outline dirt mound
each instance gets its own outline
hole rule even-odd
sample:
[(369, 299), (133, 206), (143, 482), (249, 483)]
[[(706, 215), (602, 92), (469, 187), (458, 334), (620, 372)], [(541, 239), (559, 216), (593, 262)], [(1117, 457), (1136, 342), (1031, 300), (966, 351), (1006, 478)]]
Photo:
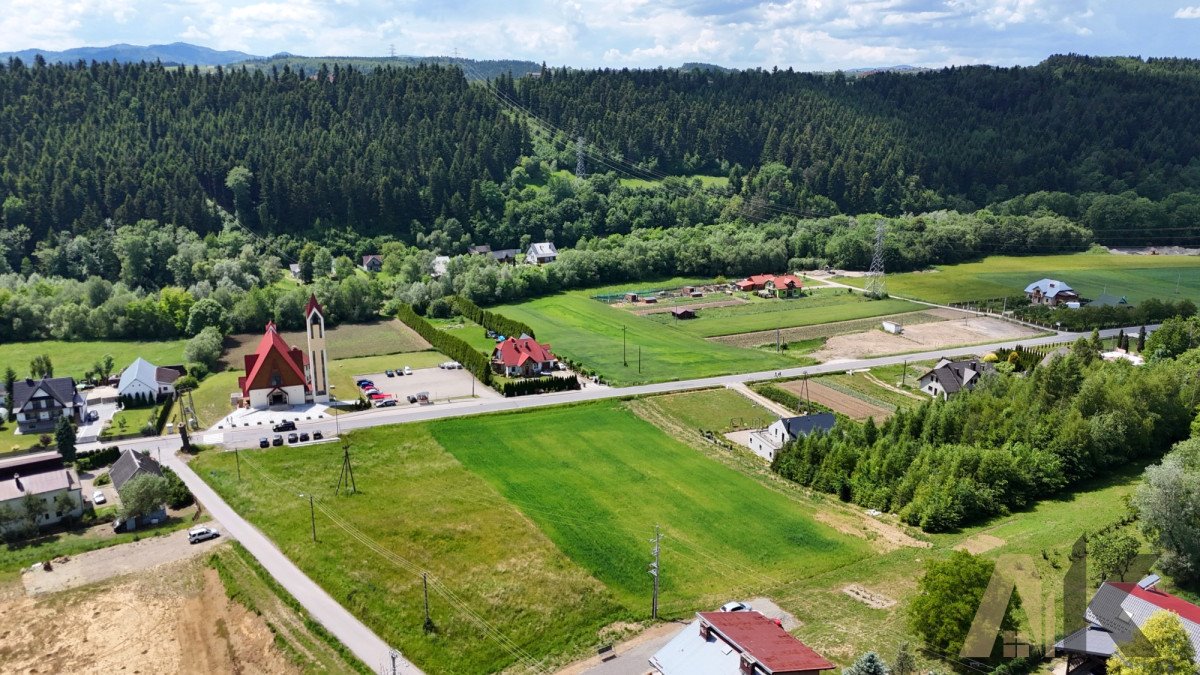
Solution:
[(874, 609), (887, 609), (897, 604), (895, 600), (882, 594), (867, 589), (857, 584), (852, 584), (842, 589), (842, 592)]

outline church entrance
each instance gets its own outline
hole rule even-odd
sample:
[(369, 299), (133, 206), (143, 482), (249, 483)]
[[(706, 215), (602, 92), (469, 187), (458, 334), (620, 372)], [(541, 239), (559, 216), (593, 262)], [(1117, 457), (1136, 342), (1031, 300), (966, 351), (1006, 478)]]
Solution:
[(268, 400), (269, 406), (285, 406), (289, 403), (287, 394), (279, 389), (270, 393)]

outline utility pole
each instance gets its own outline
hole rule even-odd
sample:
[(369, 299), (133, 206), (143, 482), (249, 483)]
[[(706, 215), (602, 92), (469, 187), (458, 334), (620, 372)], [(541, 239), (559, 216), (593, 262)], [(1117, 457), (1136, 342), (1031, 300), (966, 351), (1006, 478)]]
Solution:
[(905, 359), (903, 364), (902, 377), (902, 381), (901, 385), (902, 389), (906, 384), (907, 366), (907, 360)]
[[(315, 527), (315, 508), (313, 499), (313, 495), (309, 494), (308, 496), (310, 503), (310, 513), (312, 532), (312, 539), (314, 543), (317, 541)], [(303, 497), (307, 495), (301, 494), (300, 496)]]
[(623, 359), (624, 366), (628, 367), (626, 352), (626, 332), (627, 328), (624, 324), (622, 327)]
[(642, 350), (639, 344), (638, 351), (638, 371), (640, 375), (642, 372)]
[(235, 458), (237, 465), (237, 471), (238, 481), (241, 482), (240, 461), (240, 456), (239, 452), (237, 448), (235, 448)]
[(780, 330), (777, 326), (776, 333), (776, 349), (777, 353), (781, 352)]
[[(396, 53), (394, 43), (392, 43), (389, 48), (389, 57), (394, 59), (396, 57)], [(394, 659), (393, 657), (393, 661), (394, 663)], [(393, 665), (393, 669), (394, 671), (394, 667)]]
[(343, 441), (343, 449), (344, 453), (342, 466), (338, 484), (335, 490), (335, 495), (339, 494), (342, 486), (345, 485), (351, 493), (356, 493), (357, 491), (352, 469), (349, 452), (349, 442)]
[(424, 591), (424, 603), (425, 613), (424, 630), (427, 632), (433, 632), (434, 626), (430, 616), (428, 592), (427, 572), (423, 572), (422, 575)]
[(655, 537), (649, 541), (655, 545), (651, 552), (655, 560), (651, 563), (649, 573), (653, 578), (652, 619), (657, 621), (658, 617), (659, 583), (660, 579), (660, 552), (661, 534), (659, 526), (655, 526)]

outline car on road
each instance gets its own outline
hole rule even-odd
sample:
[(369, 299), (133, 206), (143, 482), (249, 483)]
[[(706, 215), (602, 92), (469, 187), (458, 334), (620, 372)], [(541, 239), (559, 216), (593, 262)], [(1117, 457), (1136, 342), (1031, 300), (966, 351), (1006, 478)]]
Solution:
[(392, 407), (397, 405), (397, 401), (394, 399), (375, 400), (374, 406), (377, 408)]
[(287, 439), (287, 443), (292, 444), (297, 443), (299, 439), (297, 433), (292, 433), (288, 434)]
[(322, 440), (323, 438), (323, 434), (320, 430), (312, 432), (312, 436), (313, 440)]
[(105, 496), (103, 492), (99, 490), (95, 490), (92, 496), (92, 500), (94, 504), (103, 504), (107, 501)]
[(262, 437), (259, 441), (259, 448), (266, 448), (270, 447), (270, 440), (266, 437)]
[(217, 538), (220, 533), (211, 528), (201, 526), (193, 528), (188, 531), (189, 544), (196, 544), (207, 540)]
[(275, 434), (272, 440), (272, 446), (283, 446), (283, 435)]
[(276, 432), (293, 431), (296, 429), (296, 425), (294, 421), (288, 420), (275, 425), (274, 424), (273, 431)]
[(749, 604), (737, 601), (731, 601), (720, 607), (720, 612), (728, 612), (751, 611), (752, 607)]
[(389, 369), (385, 371), (385, 373), (386, 377), (391, 378), (395, 376), (395, 371)]
[(310, 436), (308, 432), (301, 432), (299, 435), (299, 442), (306, 442), (310, 440)]

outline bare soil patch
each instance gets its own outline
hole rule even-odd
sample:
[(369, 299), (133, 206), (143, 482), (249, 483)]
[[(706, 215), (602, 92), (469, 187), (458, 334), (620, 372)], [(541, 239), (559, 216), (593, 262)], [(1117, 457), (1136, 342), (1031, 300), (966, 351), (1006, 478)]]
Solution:
[(957, 550), (962, 550), (975, 555), (981, 554), (1004, 545), (1007, 541), (995, 536), (981, 533), (970, 537), (954, 547)]
[[(923, 351), (981, 343), (1020, 339), (1038, 334), (1035, 330), (999, 319), (969, 315), (964, 317), (951, 320), (943, 318), (936, 321), (917, 324), (905, 323), (903, 334), (895, 335), (878, 330), (871, 330), (832, 337), (812, 356), (822, 362), (859, 359), (901, 353)], [(963, 315), (952, 310), (936, 309), (927, 313), (946, 315), (952, 312)]]
[[(811, 400), (857, 421), (873, 418), (878, 422), (884, 421), (893, 414), (892, 410), (873, 405), (855, 397), (822, 384), (818, 380), (809, 379), (807, 383), (807, 395)], [(805, 381), (800, 380), (783, 383), (779, 386), (802, 397), (805, 395)]]
[(174, 562), (149, 574), (131, 575), (85, 588), (38, 596), (10, 598), (0, 605), (0, 661), (5, 672), (38, 673), (93, 672), (164, 673), (289, 673), (300, 672), (274, 647), (274, 636), (261, 618), (227, 599), (217, 574), (198, 560)]
[(880, 593), (875, 592), (857, 584), (852, 584), (842, 589), (842, 592), (874, 609), (887, 609), (896, 605), (896, 600)]
[(844, 511), (828, 509), (822, 509), (815, 514), (815, 519), (824, 524), (829, 526), (842, 533), (868, 540), (878, 552), (885, 553), (906, 547), (915, 548), (929, 548), (931, 543), (914, 538), (898, 526), (870, 516), (848, 510)]

